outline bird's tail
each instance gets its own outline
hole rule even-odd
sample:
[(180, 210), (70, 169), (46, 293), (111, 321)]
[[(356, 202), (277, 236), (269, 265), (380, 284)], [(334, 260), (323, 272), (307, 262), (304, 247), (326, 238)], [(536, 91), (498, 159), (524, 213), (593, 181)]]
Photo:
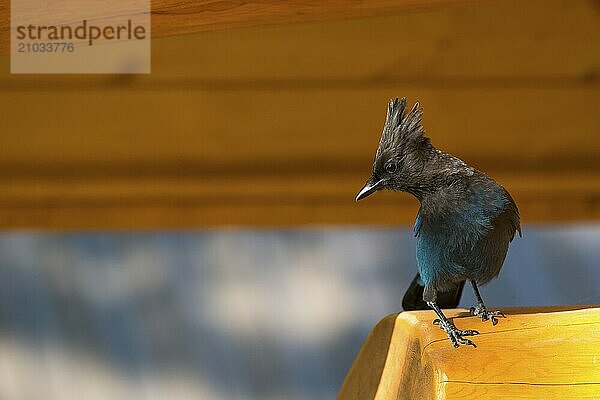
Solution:
[[(418, 310), (428, 310), (430, 308), (423, 299), (423, 295), (424, 287), (421, 283), (420, 275), (417, 273), (403, 297), (402, 306), (405, 311)], [(437, 293), (437, 303), (441, 309), (449, 308), (456, 308), (460, 301), (465, 282), (464, 280), (455, 287), (447, 291)]]

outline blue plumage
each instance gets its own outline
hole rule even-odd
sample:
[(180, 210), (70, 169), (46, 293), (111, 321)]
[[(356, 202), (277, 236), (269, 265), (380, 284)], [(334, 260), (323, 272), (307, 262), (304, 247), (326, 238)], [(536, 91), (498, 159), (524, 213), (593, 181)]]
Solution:
[(484, 320), (490, 319), (495, 326), (501, 311), (487, 311), (479, 292), (478, 285), (486, 283), (498, 275), (515, 232), (521, 233), (518, 208), (507, 190), (485, 174), (469, 166), (461, 160), (434, 147), (425, 135), (421, 122), (422, 111), (417, 103), (409, 113), (405, 115), (406, 99), (390, 101), (383, 132), (374, 162), (372, 174), (366, 185), (358, 194), (357, 201), (381, 189), (399, 190), (413, 194), (421, 203), (413, 229), (416, 237), (417, 266), (420, 277), (411, 287), (421, 288), (423, 300), (438, 313), (440, 326), (447, 331), (455, 347), (460, 343), (474, 345), (466, 336), (477, 334), (476, 331), (460, 331), (444, 315), (438, 305), (438, 295), (462, 289), (465, 280), (471, 282), (478, 301), (477, 306), (471, 309), (472, 314), (480, 316)]
[(475, 170), (471, 176), (463, 176), (460, 172), (455, 175), (456, 181), (450, 186), (422, 199), (417, 219), (419, 228), (416, 233), (417, 241), (417, 266), (425, 286), (433, 285), (436, 290), (446, 290), (465, 280), (471, 280), (483, 285), (498, 275), (516, 230), (520, 230), (518, 212), (514, 202), (506, 190), (488, 177)]

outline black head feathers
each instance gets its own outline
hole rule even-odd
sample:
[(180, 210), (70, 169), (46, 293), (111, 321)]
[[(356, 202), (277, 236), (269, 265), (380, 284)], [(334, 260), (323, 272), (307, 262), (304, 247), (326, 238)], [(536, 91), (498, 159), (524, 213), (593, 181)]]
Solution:
[(405, 116), (406, 104), (406, 98), (404, 97), (400, 100), (397, 98), (389, 101), (386, 119), (377, 154), (378, 155), (387, 150), (392, 150), (412, 145), (417, 145), (424, 142), (428, 142), (428, 140), (424, 135), (424, 129), (421, 122), (423, 111), (418, 102), (413, 107)]

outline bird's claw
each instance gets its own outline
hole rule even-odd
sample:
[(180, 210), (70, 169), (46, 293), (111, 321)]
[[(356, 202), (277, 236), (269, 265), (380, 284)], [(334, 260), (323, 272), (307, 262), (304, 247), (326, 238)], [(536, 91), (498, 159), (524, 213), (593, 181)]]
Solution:
[(483, 304), (479, 304), (475, 307), (470, 307), (470, 313), (472, 316), (476, 316), (480, 317), (482, 321), (490, 320), (494, 327), (498, 322), (497, 317), (507, 318), (503, 312), (499, 310), (489, 311), (486, 308)]
[(445, 322), (438, 319), (433, 320), (433, 325), (437, 325), (447, 333), (452, 343), (453, 347), (458, 348), (460, 344), (473, 346), (474, 348), (478, 347), (471, 341), (463, 336), (474, 336), (480, 333), (476, 330), (460, 330), (451, 322)]

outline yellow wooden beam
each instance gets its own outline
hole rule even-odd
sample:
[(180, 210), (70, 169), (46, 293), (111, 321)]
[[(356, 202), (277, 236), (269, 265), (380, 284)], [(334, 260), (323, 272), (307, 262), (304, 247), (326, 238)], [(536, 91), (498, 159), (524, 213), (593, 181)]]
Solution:
[[(281, 1), (277, 0), (248, 1), (193, 0), (187, 1), (165, 0), (151, 0), (152, 32), (154, 38), (168, 36), (245, 27), (315, 21), (326, 21), (370, 16), (410, 11), (446, 4), (470, 2), (466, 0), (372, 0), (368, 1), (338, 0)], [(68, 5), (73, 8), (59, 11), (64, 15), (64, 21), (53, 19), (52, 24), (72, 22), (72, 15), (85, 15), (98, 22), (113, 15), (128, 16), (139, 12), (126, 2), (114, 1), (113, 6), (90, 10), (90, 3), (73, 2)], [(10, 30), (10, 9), (6, 2), (0, 9), (0, 54), (7, 54), (10, 50), (9, 34)], [(43, 22), (43, 18), (38, 15), (36, 20)], [(39, 11), (31, 9), (32, 13)]]
[(600, 369), (598, 365), (600, 358), (600, 308), (586, 307), (561, 308), (515, 309), (504, 310), (508, 316), (495, 326), (468, 315), (467, 310), (453, 310), (448, 312), (459, 329), (477, 329), (481, 334), (473, 337), (477, 347), (464, 346), (454, 349), (444, 332), (432, 324), (435, 314), (429, 311), (407, 312), (386, 317), (373, 329), (354, 362), (339, 392), (338, 400), (355, 400), (438, 399), (450, 400), (499, 398), (522, 399), (597, 399), (600, 392)]
[[(100, 175), (93, 171), (78, 171), (75, 163), (69, 175), (45, 175), (40, 169), (32, 176), (11, 176), (6, 174), (0, 178), (0, 226), (6, 228), (165, 228), (227, 225), (283, 226), (313, 224), (355, 224), (408, 225), (413, 222), (418, 208), (417, 202), (407, 194), (391, 193), (379, 193), (363, 203), (355, 203), (354, 198), (369, 168), (367, 163), (364, 170), (351, 173), (331, 174), (296, 173), (277, 176), (194, 175), (180, 176), (176, 173), (170, 176), (143, 175), (139, 176)], [(534, 173), (495, 176), (510, 188), (520, 208), (523, 220), (527, 222), (571, 221), (594, 218), (600, 221), (600, 209), (594, 196), (600, 195), (600, 183), (596, 177), (569, 173), (561, 176)]]
[[(594, 44), (600, 39), (600, 26), (595, 4), (588, 0), (563, 1), (559, 0), (505, 0), (478, 2), (475, 7), (470, 3), (428, 8), (417, 13), (403, 13), (358, 19), (296, 24), (275, 25), (161, 38), (152, 41), (152, 74), (139, 76), (73, 75), (8, 75), (8, 59), (0, 63), (0, 90), (61, 90), (81, 88), (96, 90), (114, 86), (123, 89), (147, 89), (186, 88), (192, 90), (221, 89), (342, 88), (384, 87), (395, 84), (411, 87), (446, 88), (473, 87), (557, 87), (580, 86), (597, 82), (600, 48)], [(564, 57), (557, 57), (556, 49), (561, 49)]]
[[(405, 90), (399, 86), (386, 89), (343, 90), (215, 91), (190, 92), (182, 90), (128, 92), (115, 89), (89, 92), (67, 91), (42, 93), (12, 92), (0, 93), (5, 133), (0, 151), (0, 226), (60, 227), (62, 218), (64, 227), (145, 227), (234, 224), (285, 225), (307, 223), (351, 223), (410, 224), (416, 212), (416, 202), (403, 194), (379, 194), (363, 204), (353, 203), (355, 194), (369, 174), (383, 119), (387, 98), (401, 92), (425, 105), (425, 126), (434, 143), (488, 172), (511, 191), (520, 207), (524, 222), (593, 219), (600, 219), (600, 183), (597, 179), (599, 138), (589, 130), (600, 125), (600, 115), (588, 105), (600, 102), (600, 91), (593, 88), (555, 89), (493, 89)], [(105, 211), (108, 218), (95, 218)]]

